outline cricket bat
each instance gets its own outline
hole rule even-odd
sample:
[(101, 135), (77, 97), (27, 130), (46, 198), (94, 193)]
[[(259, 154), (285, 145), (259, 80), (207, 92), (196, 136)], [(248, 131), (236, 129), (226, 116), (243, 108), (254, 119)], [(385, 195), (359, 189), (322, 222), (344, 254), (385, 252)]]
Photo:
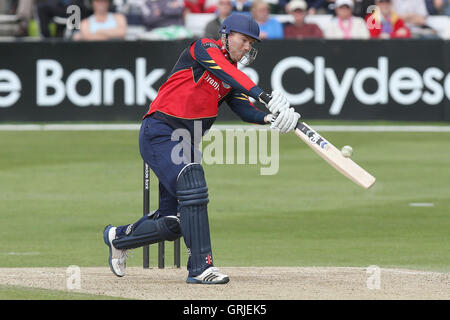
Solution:
[[(341, 152), (334, 146), (317, 133), (316, 131), (303, 122), (299, 122), (296, 127), (295, 130), (296, 135), (301, 139), (321, 157), (342, 174), (355, 183), (366, 189), (370, 188), (375, 183), (376, 179), (370, 174), (349, 158), (343, 156)], [(269, 94), (264, 92), (259, 95), (259, 100), (267, 106), (272, 98)], [(273, 116), (276, 118), (277, 114)]]
[(355, 183), (366, 189), (370, 188), (375, 183), (376, 179), (370, 174), (349, 158), (343, 156), (340, 150), (330, 143), (304, 122), (299, 122), (295, 130), (295, 134), (317, 153), (321, 157), (343, 175)]

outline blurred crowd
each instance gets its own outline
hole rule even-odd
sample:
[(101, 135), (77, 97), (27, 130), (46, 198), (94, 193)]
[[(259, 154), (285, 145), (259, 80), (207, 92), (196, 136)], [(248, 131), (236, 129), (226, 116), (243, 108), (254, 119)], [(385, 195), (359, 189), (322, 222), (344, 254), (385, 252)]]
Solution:
[[(196, 37), (186, 22), (187, 14), (207, 14), (210, 18), (205, 25), (203, 36), (217, 38), (220, 25), (225, 18), (234, 12), (241, 12), (251, 15), (259, 25), (262, 39), (303, 39), (314, 38), (337, 39), (371, 39), (409, 38), (432, 39), (439, 38), (450, 39), (450, 0), (1, 0), (0, 5), (0, 36), (52, 38), (61, 38), (77, 40), (94, 40), (125, 39), (132, 29), (139, 39), (164, 40), (191, 38)], [(440, 17), (438, 31), (435, 25), (430, 25), (429, 17)], [(316, 24), (314, 18), (321, 17), (329, 17), (326, 23)]]

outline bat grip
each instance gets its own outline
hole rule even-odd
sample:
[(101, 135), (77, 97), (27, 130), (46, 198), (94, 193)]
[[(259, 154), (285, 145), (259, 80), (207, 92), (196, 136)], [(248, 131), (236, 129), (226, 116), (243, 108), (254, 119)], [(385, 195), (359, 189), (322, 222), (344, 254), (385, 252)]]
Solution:
[(259, 96), (259, 100), (267, 105), (270, 101), (273, 98), (270, 95), (264, 92), (262, 92)]
[[(273, 98), (270, 95), (264, 92), (262, 92), (259, 96), (259, 100), (267, 105), (270, 101)], [(279, 113), (274, 113), (272, 117), (271, 122), (274, 122), (277, 117), (278, 117)], [(299, 128), (300, 121), (299, 124), (297, 124), (296, 128)]]
[[(270, 122), (273, 123), (276, 119), (278, 117), (279, 113), (275, 113), (277, 114), (273, 114), (272, 117), (272, 118)], [(301, 127), (302, 125), (300, 121), (299, 120), (295, 128), (301, 130)]]

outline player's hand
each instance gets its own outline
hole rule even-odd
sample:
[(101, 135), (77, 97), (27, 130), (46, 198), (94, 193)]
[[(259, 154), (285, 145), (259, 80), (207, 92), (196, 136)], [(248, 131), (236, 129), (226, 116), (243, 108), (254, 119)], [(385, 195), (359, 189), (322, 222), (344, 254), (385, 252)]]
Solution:
[(264, 118), (264, 122), (267, 123), (272, 123), (275, 119), (277, 117), (272, 114), (267, 114)]
[(269, 110), (272, 114), (277, 114), (287, 109), (289, 109), (290, 105), (290, 104), (285, 96), (280, 91), (276, 90), (273, 90), (271, 94), (272, 99), (270, 101), (267, 105), (267, 106)]
[(295, 112), (294, 108), (289, 108), (280, 112), (277, 117), (273, 121), (271, 125), (271, 129), (278, 130), (281, 134), (287, 133), (295, 129), (296, 126), (300, 117), (301, 117), (299, 113)]

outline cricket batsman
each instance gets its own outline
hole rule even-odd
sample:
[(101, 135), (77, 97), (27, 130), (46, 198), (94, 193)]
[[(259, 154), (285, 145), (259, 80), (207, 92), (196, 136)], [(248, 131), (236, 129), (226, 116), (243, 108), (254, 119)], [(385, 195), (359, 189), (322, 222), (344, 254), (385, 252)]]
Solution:
[[(290, 105), (285, 96), (277, 91), (267, 94), (237, 68), (237, 62), (248, 65), (255, 59), (257, 51), (252, 45), (259, 40), (259, 26), (250, 16), (235, 13), (225, 19), (221, 27), (219, 40), (204, 38), (191, 43), (181, 54), (166, 82), (161, 86), (155, 99), (151, 104), (148, 113), (144, 116), (139, 137), (139, 144), (141, 156), (154, 172), (159, 179), (159, 207), (155, 212), (143, 217), (134, 223), (116, 227), (109, 225), (104, 228), (104, 240), (109, 249), (109, 267), (116, 276), (125, 276), (127, 250), (163, 241), (173, 241), (183, 236), (188, 252), (187, 271), (188, 269), (187, 283), (202, 284), (226, 284), (230, 278), (214, 266), (211, 244), (207, 205), (209, 201), (208, 190), (201, 161), (194, 161), (200, 153), (198, 147), (201, 137), (194, 137), (194, 122), (201, 123), (202, 135), (211, 127), (217, 116), (219, 105), (225, 100), (232, 110), (244, 121), (257, 124), (271, 123), (271, 129), (284, 133), (294, 130), (300, 116)], [(172, 133), (178, 129), (184, 129), (190, 133), (191, 141), (172, 141)], [(186, 145), (181, 150), (183, 163), (173, 161), (172, 150), (181, 143)], [(259, 110), (249, 101), (249, 97), (267, 103), (268, 113)]]

